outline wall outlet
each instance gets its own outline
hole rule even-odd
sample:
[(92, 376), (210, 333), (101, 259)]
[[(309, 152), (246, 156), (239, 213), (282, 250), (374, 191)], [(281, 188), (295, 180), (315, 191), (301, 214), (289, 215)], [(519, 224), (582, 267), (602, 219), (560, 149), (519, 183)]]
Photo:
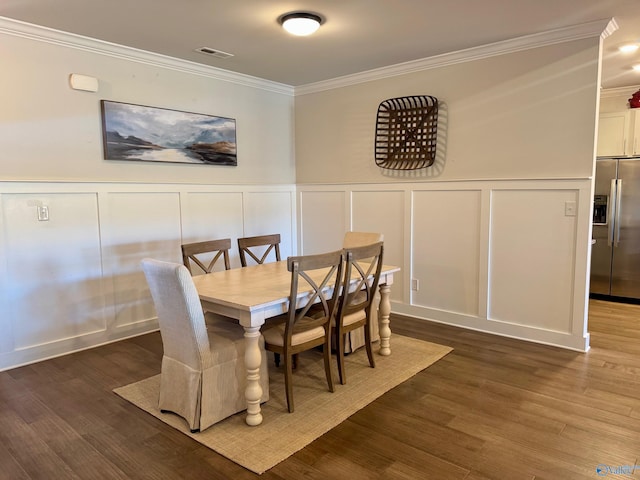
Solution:
[(411, 290), (414, 291), (418, 291), (419, 289), (419, 280), (417, 279), (412, 279), (411, 282)]

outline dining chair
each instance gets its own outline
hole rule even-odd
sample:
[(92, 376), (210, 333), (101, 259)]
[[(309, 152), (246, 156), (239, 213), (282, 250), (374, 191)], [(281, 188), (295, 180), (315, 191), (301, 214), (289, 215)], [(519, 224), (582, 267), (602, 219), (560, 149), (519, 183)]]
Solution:
[[(266, 235), (238, 238), (237, 242), (238, 244), (239, 254), (242, 267), (247, 267), (247, 256), (251, 258), (256, 264), (263, 264), (267, 258), (270, 252), (274, 252), (276, 261), (281, 261), (280, 250), (280, 245), (281, 239), (280, 234), (271, 234)], [(266, 250), (262, 251), (262, 247), (267, 247)]]
[[(214, 269), (219, 261), (223, 260), (225, 270), (230, 270), (230, 266), (229, 251), (231, 247), (231, 238), (212, 240), (193, 243), (182, 244), (181, 246), (183, 263), (192, 275), (199, 273), (211, 273)], [(199, 269), (194, 272), (193, 265), (197, 266)], [(212, 257), (210, 260), (203, 257)]]
[(345, 350), (345, 338), (348, 333), (360, 328), (364, 328), (365, 345), (370, 366), (375, 369), (372, 345), (372, 334), (370, 326), (374, 304), (373, 300), (379, 281), (382, 267), (383, 253), (383, 241), (374, 244), (344, 249), (345, 269), (342, 294), (339, 301), (337, 314), (335, 318), (335, 334), (339, 376), (341, 384), (346, 384), (346, 373), (344, 364)]
[[(371, 232), (347, 231), (344, 236), (343, 244), (343, 248), (350, 248), (373, 244), (384, 240), (383, 233)], [(345, 353), (350, 353), (365, 345), (365, 337), (364, 328), (360, 328), (348, 332), (345, 341)], [(380, 299), (380, 292), (376, 291), (374, 297), (371, 312), (370, 326), (372, 338), (374, 342), (379, 340), (378, 311), (377, 311)]]
[[(231, 269), (230, 264), (229, 251), (231, 247), (231, 238), (219, 239), (192, 243), (182, 244), (181, 247), (183, 263), (192, 276), (196, 274), (208, 274), (214, 271), (218, 264), (223, 265), (225, 270)], [(205, 311), (205, 320), (207, 324), (220, 320), (238, 322), (234, 319), (217, 313)]]
[[(192, 433), (198, 432), (227, 417), (247, 408), (245, 395), (246, 381), (244, 329), (239, 325), (228, 322), (218, 322), (213, 325), (206, 325), (199, 297), (191, 276), (184, 265), (144, 258), (142, 266), (156, 308), (163, 346), (159, 399), (159, 410), (164, 413), (172, 412), (185, 419)], [(263, 393), (261, 403), (269, 399), (268, 374), (264, 338), (260, 337), (259, 342), (262, 358), (260, 370), (260, 383)]]
[[(333, 292), (340, 292), (343, 276), (343, 259), (342, 250), (315, 255), (288, 257), (287, 262), (288, 271), (291, 272), (291, 283), (288, 313), (279, 316), (281, 322), (273, 322), (264, 331), (265, 349), (283, 357), (284, 361), (285, 386), (288, 410), (294, 413), (294, 406), (292, 380), (294, 355), (322, 345), (326, 378), (330, 392), (334, 391), (331, 361), (332, 320), (336, 315), (338, 294)], [(310, 272), (319, 269), (325, 269), (318, 278)], [(320, 305), (319, 309), (310, 309), (314, 305)]]

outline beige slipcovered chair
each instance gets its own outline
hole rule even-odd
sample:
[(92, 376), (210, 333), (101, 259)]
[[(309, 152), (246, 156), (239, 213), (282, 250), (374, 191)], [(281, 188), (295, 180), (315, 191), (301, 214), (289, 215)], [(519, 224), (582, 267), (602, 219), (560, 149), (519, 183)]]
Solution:
[[(384, 236), (382, 233), (370, 232), (347, 231), (344, 236), (343, 244), (343, 248), (347, 248), (358, 247), (384, 241)], [(348, 333), (345, 340), (345, 353), (349, 353), (365, 345), (365, 339), (364, 328), (359, 328)], [(372, 341), (379, 341), (378, 310), (380, 299), (380, 293), (376, 290), (371, 311), (370, 325), (371, 331)]]
[[(246, 371), (244, 361), (245, 344), (243, 327), (229, 322), (217, 322), (213, 325), (205, 325), (201, 303), (189, 272), (184, 265), (144, 258), (142, 265), (157, 312), (164, 352), (162, 360), (159, 407), (162, 412), (173, 412), (186, 420), (192, 433), (202, 430), (231, 415), (246, 409), (247, 405), (244, 393), (246, 384)], [(269, 396), (268, 374), (264, 340), (261, 336), (259, 344), (262, 351), (262, 360), (260, 372), (260, 381), (263, 392), (262, 402), (267, 401)]]
[[(237, 242), (238, 244), (239, 254), (242, 267), (246, 267), (248, 264), (247, 256), (257, 264), (263, 264), (268, 257), (270, 252), (274, 252), (276, 261), (281, 261), (280, 250), (280, 245), (281, 239), (280, 234), (271, 234), (258, 236), (238, 238)], [(263, 247), (267, 247), (264, 251), (260, 251)]]
[[(287, 258), (287, 268), (292, 273), (288, 313), (275, 318), (275, 322), (263, 331), (266, 349), (284, 357), (285, 384), (288, 412), (294, 412), (292, 380), (294, 356), (299, 353), (323, 345), (325, 373), (329, 389), (333, 393), (334, 388), (331, 364), (331, 344), (332, 336), (331, 327), (337, 311), (337, 303), (338, 295), (332, 292), (340, 292), (343, 268), (343, 259), (342, 250), (323, 254), (292, 257)], [(311, 293), (298, 296), (298, 291)], [(322, 269), (317, 277), (313, 271)], [(335, 288), (328, 288), (333, 284)], [(315, 304), (316, 308), (310, 308)], [(276, 323), (279, 318), (280, 323)]]
[(374, 244), (344, 249), (345, 269), (343, 288), (335, 321), (335, 334), (339, 376), (341, 384), (346, 384), (346, 374), (344, 365), (345, 345), (345, 338), (349, 332), (359, 329), (364, 329), (365, 344), (370, 366), (375, 368), (375, 361), (373, 355), (371, 330), (370, 325), (374, 297), (379, 281), (382, 267), (383, 253), (383, 243), (379, 242)]

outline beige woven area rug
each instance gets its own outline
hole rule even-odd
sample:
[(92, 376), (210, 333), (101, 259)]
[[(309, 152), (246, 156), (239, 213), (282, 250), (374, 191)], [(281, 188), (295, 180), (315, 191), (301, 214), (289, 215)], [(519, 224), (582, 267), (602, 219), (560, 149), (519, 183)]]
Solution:
[[(139, 382), (115, 389), (115, 393), (197, 441), (253, 472), (261, 474), (304, 447), (383, 394), (434, 363), (450, 352), (452, 348), (393, 334), (391, 340), (392, 355), (385, 357), (375, 354), (376, 369), (369, 368), (365, 349), (362, 348), (346, 357), (347, 385), (341, 385), (336, 381), (334, 394), (327, 390), (321, 351), (312, 351), (301, 354), (298, 368), (294, 373), (294, 388), (295, 412), (291, 414), (287, 412), (283, 372), (275, 368), (272, 354), (268, 354), (270, 378), (270, 400), (262, 405), (263, 423), (255, 427), (246, 426), (244, 412), (228, 418), (199, 433), (191, 434), (185, 421), (173, 414), (162, 414), (158, 409), (159, 375)], [(334, 376), (337, 377), (337, 368), (334, 363)]]

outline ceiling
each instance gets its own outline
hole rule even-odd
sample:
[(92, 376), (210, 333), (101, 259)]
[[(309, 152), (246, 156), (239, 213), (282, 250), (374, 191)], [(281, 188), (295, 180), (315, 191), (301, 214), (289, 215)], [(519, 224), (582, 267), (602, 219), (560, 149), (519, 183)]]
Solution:
[[(640, 41), (640, 0), (320, 0), (313, 1), (257, 0), (1, 0), (0, 16), (35, 24), (253, 76), (292, 86), (299, 86), (522, 36), (613, 17), (620, 28), (604, 42), (602, 87), (609, 88), (640, 85), (640, 73), (633, 71), (630, 65), (640, 63), (640, 51), (626, 56), (618, 52), (617, 46), (627, 41)], [(277, 22), (278, 16), (298, 9), (318, 13), (326, 20), (319, 31), (311, 37), (295, 37), (284, 32)], [(222, 59), (195, 52), (199, 46), (234, 54), (231, 58)]]

